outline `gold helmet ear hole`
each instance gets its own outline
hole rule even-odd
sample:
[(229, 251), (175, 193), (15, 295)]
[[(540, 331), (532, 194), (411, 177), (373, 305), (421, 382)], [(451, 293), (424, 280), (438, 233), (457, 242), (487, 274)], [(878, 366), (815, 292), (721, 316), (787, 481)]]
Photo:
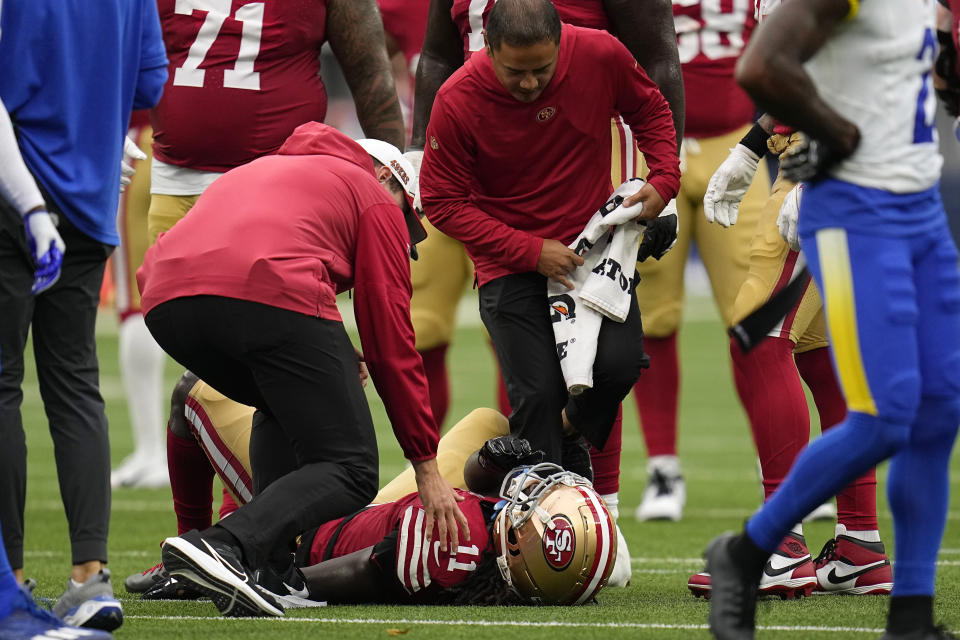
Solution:
[[(517, 545), (517, 539), (515, 530), (511, 527), (507, 532), (507, 540), (509, 544), (513, 545)], [(519, 553), (519, 551), (515, 551), (515, 553)]]

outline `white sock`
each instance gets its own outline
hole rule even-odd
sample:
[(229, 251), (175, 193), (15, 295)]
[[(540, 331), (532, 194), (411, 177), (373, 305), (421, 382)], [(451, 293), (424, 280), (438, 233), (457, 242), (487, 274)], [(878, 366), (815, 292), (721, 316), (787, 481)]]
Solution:
[(878, 530), (847, 530), (845, 525), (838, 523), (835, 528), (835, 537), (838, 536), (843, 535), (865, 542), (879, 542), (881, 541)]
[(618, 493), (613, 493), (611, 494), (605, 494), (600, 496), (604, 502), (611, 516), (616, 523), (619, 513), (619, 502)]
[(647, 462), (647, 470), (649, 474), (655, 470), (659, 470), (666, 475), (672, 477), (681, 475), (681, 471), (679, 461), (677, 455), (662, 455), (650, 457)]
[(156, 460), (161, 463), (166, 459), (165, 437), (164, 430), (163, 371), (165, 355), (148, 330), (141, 314), (135, 314), (128, 317), (119, 328), (119, 354), (120, 366), (133, 433), (134, 453), (148, 460)]

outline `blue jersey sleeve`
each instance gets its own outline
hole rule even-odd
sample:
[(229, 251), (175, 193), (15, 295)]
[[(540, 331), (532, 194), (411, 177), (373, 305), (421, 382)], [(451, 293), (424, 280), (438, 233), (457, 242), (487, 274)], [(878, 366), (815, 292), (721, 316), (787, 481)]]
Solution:
[(167, 76), (167, 60), (165, 46), (163, 42), (157, 6), (155, 0), (143, 0), (142, 29), (139, 72), (133, 105), (134, 109), (151, 108), (159, 102)]

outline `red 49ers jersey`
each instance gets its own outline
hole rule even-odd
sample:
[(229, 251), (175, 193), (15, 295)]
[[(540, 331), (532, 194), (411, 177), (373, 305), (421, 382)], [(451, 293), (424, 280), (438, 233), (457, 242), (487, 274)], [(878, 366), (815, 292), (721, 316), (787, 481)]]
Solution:
[(692, 138), (714, 137), (734, 130), (751, 121), (756, 109), (749, 97), (736, 83), (733, 76), (735, 64), (756, 24), (753, 0), (673, 0), (673, 10), (678, 49), (682, 69), (686, 99), (685, 135)]
[(154, 155), (163, 162), (192, 169), (223, 172), (276, 150), (298, 125), (311, 121), (324, 121), (328, 99), (320, 75), (319, 53), (325, 38), (327, 0), (294, 0), (250, 2), (246, 0), (157, 0), (169, 65), (167, 82), (160, 102), (150, 115), (155, 137)]
[[(338, 557), (376, 545), (397, 529), (395, 554), (391, 559), (390, 572), (412, 597), (430, 586), (443, 588), (452, 586), (466, 579), (479, 564), (481, 555), (490, 543), (490, 535), (481, 506), (484, 502), (492, 503), (496, 500), (458, 489), (454, 489), (466, 499), (458, 504), (469, 525), (471, 537), (468, 542), (461, 531), (458, 546), (441, 552), (437, 526), (434, 522), (431, 542), (426, 541), (426, 514), (418, 494), (410, 494), (396, 501), (370, 507), (354, 516), (340, 530), (330, 558)], [(328, 545), (343, 519), (338, 519), (320, 527), (311, 543), (309, 559), (310, 565), (323, 561)]]
[[(454, 0), (451, 10), (451, 16), (462, 37), (464, 44), (464, 58), (469, 57), (470, 53), (482, 49), (484, 45), (482, 32), (486, 24), (488, 14), (497, 0)], [(605, 30), (609, 30), (609, 22), (601, 0), (552, 0), (562, 22), (577, 26)]]

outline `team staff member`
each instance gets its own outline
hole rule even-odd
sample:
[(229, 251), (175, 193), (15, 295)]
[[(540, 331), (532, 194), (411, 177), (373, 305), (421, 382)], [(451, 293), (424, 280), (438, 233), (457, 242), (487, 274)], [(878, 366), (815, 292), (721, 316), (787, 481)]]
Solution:
[[(623, 45), (607, 33), (562, 24), (549, 0), (499, 0), (488, 15), (485, 54), (476, 54), (450, 77), (438, 93), (431, 115), (421, 191), (426, 216), (443, 232), (463, 243), (475, 264), (479, 286), (481, 316), (494, 344), (512, 404), (511, 431), (545, 452), (547, 461), (560, 462), (561, 415), (567, 400), (545, 297), (547, 277), (569, 284), (565, 276), (582, 262), (567, 246), (612, 191), (609, 172), (610, 114), (619, 112), (631, 127), (651, 169), (647, 184), (632, 199), (644, 204), (643, 218), (654, 219), (679, 188), (679, 173), (675, 130), (666, 101)], [(604, 322), (599, 338), (594, 389), (573, 398), (567, 409), (567, 431), (579, 430), (596, 446), (604, 445), (621, 401), (640, 372), (643, 357), (639, 311), (634, 307), (625, 323)]]
[(276, 152), (296, 126), (312, 121), (323, 122), (328, 102), (321, 76), (319, 55), (323, 44), (329, 42), (350, 87), (362, 129), (368, 137), (385, 140), (403, 149), (404, 125), (387, 56), (383, 28), (375, 0), (309, 0), (305, 2), (248, 3), (243, 0), (223, 0), (193, 4), (190, 0), (160, 0), (158, 4), (169, 61), (169, 77), (160, 103), (150, 114), (155, 137), (149, 220), (151, 241), (183, 217), (206, 187), (222, 173), (264, 155)]
[[(421, 353), (431, 390), (431, 401), (438, 424), (442, 425), (449, 403), (449, 383), (445, 358), (453, 335), (457, 305), (465, 288), (473, 278), (473, 267), (461, 243), (441, 233), (425, 221), (429, 236), (419, 248), (420, 259), (411, 266), (414, 293), (411, 308), (418, 349)], [(605, 30), (615, 34), (660, 88), (671, 107), (677, 132), (683, 131), (684, 95), (668, 2), (661, 0), (553, 0), (561, 20), (567, 24)], [(484, 48), (483, 28), (496, 0), (433, 0), (430, 4), (429, 22), (417, 74), (413, 129), (407, 157), (418, 167), (421, 161), (426, 140), (426, 130), (435, 96), (441, 85), (475, 52)], [(619, 118), (613, 118), (611, 179), (615, 185), (638, 175), (642, 166), (630, 133)], [(610, 442), (607, 449), (616, 449), (609, 474), (613, 481), (608, 487), (615, 493), (619, 459), (619, 444)], [(500, 383), (500, 410), (508, 414), (510, 409)], [(599, 476), (595, 485), (603, 493)]]
[[(307, 529), (367, 505), (377, 489), (377, 448), (370, 414), (358, 375), (358, 362), (335, 305), (335, 294), (353, 288), (359, 333), (372, 378), (377, 385), (404, 453), (417, 470), (417, 481), (429, 518), (438, 517), (442, 546), (457, 539), (458, 523), (470, 537), (450, 486), (441, 478), (435, 461), (438, 433), (427, 403), (427, 392), (409, 321), (409, 253), (423, 231), (406, 198), (415, 188), (416, 173), (395, 148), (381, 141), (364, 141), (365, 148), (324, 124), (309, 123), (298, 128), (278, 152), (225, 174), (202, 196), (193, 212), (152, 247), (138, 275), (148, 327), (165, 350), (190, 370), (234, 400), (260, 409), (250, 446), (257, 495), (220, 524), (201, 533), (201, 539), (242, 568), (264, 566), (270, 554)], [(183, 545), (177, 551), (191, 556), (210, 580), (222, 579), (209, 568), (210, 556), (189, 541), (177, 538)], [(232, 579), (241, 598), (245, 584), (220, 564), (216, 566)], [(368, 152), (381, 162), (376, 171)]]
[[(56, 463), (71, 541), (71, 578), (54, 611), (69, 622), (113, 628), (122, 622), (121, 604), (113, 598), (106, 562), (110, 503), (108, 426), (99, 384), (94, 325), (106, 261), (117, 242), (116, 215), (123, 137), (132, 109), (152, 107), (158, 101), (166, 73), (166, 61), (154, 2), (90, 2), (5, 2), (0, 43), (0, 97), (11, 115), (23, 160), (44, 194), (21, 212), (3, 198), (0, 206), (0, 422), (0, 515), (7, 554), (15, 572), (22, 571), (27, 454), (20, 407), (27, 335), (31, 333), (44, 407), (56, 451)], [(58, 218), (63, 260), (59, 280), (37, 281), (35, 262), (52, 238), (48, 224), (43, 238), (35, 236), (37, 221), (52, 220), (47, 211)]]
[[(896, 533), (896, 560), (885, 640), (946, 638), (951, 635), (934, 627), (932, 616), (937, 555), (947, 516), (950, 458), (960, 421), (960, 279), (956, 247), (950, 237), (937, 186), (942, 165), (935, 128), (931, 69), (936, 50), (934, 2), (814, 0), (784, 3), (764, 22), (738, 66), (737, 79), (769, 114), (805, 132), (805, 140), (781, 165), (785, 177), (805, 183), (798, 218), (799, 241), (822, 296), (834, 361), (849, 409), (845, 420), (808, 446), (798, 457), (782, 485), (737, 535), (720, 536), (707, 548), (707, 564), (712, 576), (711, 629), (719, 638), (753, 638), (756, 583), (769, 554), (796, 521), (857, 476), (889, 457), (888, 495)], [(882, 341), (894, 350), (870, 348)], [(886, 54), (884, 65), (875, 64), (879, 53)]]

